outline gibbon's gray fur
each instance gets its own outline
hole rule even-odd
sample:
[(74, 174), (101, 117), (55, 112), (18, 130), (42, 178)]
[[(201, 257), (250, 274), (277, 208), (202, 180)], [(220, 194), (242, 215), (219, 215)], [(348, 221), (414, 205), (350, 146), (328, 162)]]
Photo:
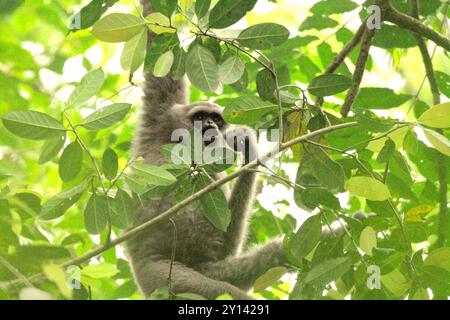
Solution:
[[(171, 258), (174, 241), (176, 250), (171, 275), (171, 293), (196, 293), (210, 300), (226, 293), (237, 299), (251, 299), (247, 292), (252, 286), (257, 278), (273, 267), (287, 263), (281, 238), (273, 239), (264, 245), (256, 246), (243, 252), (247, 231), (249, 217), (255, 195), (257, 175), (253, 172), (249, 172), (240, 176), (234, 184), (231, 192), (227, 185), (223, 187), (232, 216), (231, 222), (226, 232), (220, 231), (207, 221), (200, 208), (190, 208), (182, 210), (172, 220), (174, 224), (169, 221), (162, 222), (140, 234), (127, 242), (127, 252), (137, 284), (147, 298), (153, 291), (167, 282), (171, 265)], [(174, 80), (169, 77), (158, 78), (146, 73), (145, 94), (140, 122), (133, 143), (133, 152), (135, 157), (143, 157), (146, 163), (157, 165), (164, 163), (164, 159), (160, 152), (160, 146), (170, 143), (173, 130), (180, 128), (192, 129), (193, 116), (205, 121), (205, 117), (216, 118), (215, 124), (220, 134), (245, 134), (250, 148), (256, 148), (256, 140), (251, 130), (245, 127), (233, 127), (221, 121), (221, 108), (215, 104), (203, 102), (188, 104), (187, 84), (184, 79)], [(173, 206), (172, 198), (168, 196), (158, 200), (150, 200), (144, 204), (144, 208), (136, 212), (135, 225), (139, 225), (153, 218)], [(148, 0), (143, 2), (145, 16), (152, 11)], [(178, 234), (174, 239), (174, 225)], [(325, 230), (323, 235), (328, 236), (330, 232)], [(221, 178), (217, 174), (214, 179)], [(149, 34), (150, 41), (153, 35)]]

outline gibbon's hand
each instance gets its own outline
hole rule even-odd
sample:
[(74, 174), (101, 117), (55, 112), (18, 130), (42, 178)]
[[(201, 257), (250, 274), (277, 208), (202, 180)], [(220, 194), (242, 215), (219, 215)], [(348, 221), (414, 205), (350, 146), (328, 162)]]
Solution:
[(236, 152), (242, 153), (244, 155), (245, 163), (247, 163), (257, 158), (258, 154), (257, 145), (257, 141), (256, 136), (254, 132), (251, 128), (243, 126), (237, 126), (229, 129), (225, 132), (226, 141), (229, 146)]

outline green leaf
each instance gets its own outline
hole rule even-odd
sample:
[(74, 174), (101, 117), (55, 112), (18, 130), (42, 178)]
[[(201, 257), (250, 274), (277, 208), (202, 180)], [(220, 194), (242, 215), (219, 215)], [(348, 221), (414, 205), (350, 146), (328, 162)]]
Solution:
[(310, 284), (315, 286), (322, 287), (335, 280), (336, 280), (342, 276), (351, 268), (352, 264), (352, 259), (347, 257), (340, 257), (326, 261), (315, 266), (307, 273), (304, 280), (306, 284)]
[(333, 28), (339, 25), (340, 24), (336, 21), (327, 16), (319, 15), (315, 15), (311, 16), (308, 16), (302, 23), (299, 28), (300, 32), (312, 29), (321, 30), (329, 28)]
[(13, 111), (2, 116), (2, 121), (6, 129), (7, 129), (12, 133), (20, 137), (35, 140), (45, 140), (58, 137), (66, 130), (62, 123), (46, 114), (40, 112), (29, 110), (23, 110), (19, 111)]
[(281, 25), (273, 23), (262, 23), (250, 27), (242, 31), (238, 37), (240, 44), (251, 49), (268, 49), (272, 47), (278, 46), (285, 42), (289, 37), (289, 30), (285, 27)]
[(188, 77), (192, 84), (201, 90), (205, 92), (214, 92), (218, 88), (219, 84), (219, 69), (215, 59), (211, 52), (203, 46), (197, 44), (190, 48), (187, 55), (186, 68), (186, 72)]
[(150, 4), (151, 3), (155, 9), (155, 10), (162, 13), (168, 17), (170, 17), (175, 10), (177, 6), (178, 1), (176, 0), (150, 0)]
[(80, 125), (85, 128), (89, 130), (98, 130), (106, 128), (118, 123), (120, 121), (130, 112), (131, 105), (126, 103), (117, 103), (108, 106), (96, 111), (92, 114), (86, 117)]
[(346, 188), (353, 196), (357, 196), (365, 198), (372, 201), (382, 201), (387, 200), (390, 196), (389, 190), (385, 184), (376, 179), (370, 177), (360, 176), (356, 176), (358, 177), (353, 177), (346, 182)]
[(133, 74), (143, 63), (145, 58), (147, 48), (147, 44), (148, 38), (146, 29), (143, 29), (142, 31), (132, 38), (126, 42), (122, 53), (121, 60), (121, 65), (123, 69), (128, 71)]
[(66, 134), (65, 134), (55, 138), (46, 141), (43, 145), (40, 152), (40, 156), (38, 162), (38, 164), (43, 164), (53, 159), (60, 151), (63, 147), (66, 140)]
[(377, 238), (375, 230), (372, 227), (368, 226), (361, 232), (359, 246), (363, 252), (370, 256), (372, 256), (372, 251), (377, 245)]
[(147, 50), (147, 54), (145, 58), (144, 70), (153, 73), (154, 68), (157, 61), (161, 55), (168, 51), (172, 50), (176, 50), (176, 48), (180, 48), (180, 45), (177, 34), (171, 34), (165, 33), (163, 34), (157, 35), (152, 39), (152, 43), (151, 50)]
[(100, 234), (106, 226), (108, 222), (108, 212), (109, 210), (108, 201), (106, 197), (102, 195), (100, 196), (93, 194), (89, 199), (84, 212), (84, 221), (86, 229), (90, 234)]
[(253, 291), (256, 292), (260, 292), (272, 285), (279, 280), (282, 276), (288, 272), (287, 268), (285, 267), (275, 267), (270, 269), (261, 276), (255, 281)]
[(450, 247), (445, 247), (447, 248), (439, 248), (432, 251), (424, 261), (424, 265), (439, 267), (446, 270), (450, 273)]
[[(231, 213), (229, 209), (227, 200), (224, 193), (223, 193), (222, 189), (215, 189), (199, 198), (203, 209), (203, 213), (208, 220), (213, 226), (222, 231), (226, 232), (227, 229), (231, 221)], [(198, 177), (200, 185), (198, 186), (199, 190), (205, 187), (210, 184), (209, 178), (202, 175)]]
[(427, 129), (424, 128), (424, 133), (426, 137), (433, 147), (437, 150), (443, 154), (447, 156), (450, 156), (450, 142), (445, 136), (440, 134), (437, 132)]
[(258, 122), (261, 118), (269, 113), (277, 110), (278, 106), (270, 102), (263, 102), (260, 98), (252, 96), (248, 96), (246, 97), (240, 97), (233, 99), (221, 99), (220, 101), (216, 101), (218, 104), (224, 106), (223, 116), (226, 122), (234, 124), (253, 124)]
[(211, 0), (197, 0), (195, 4), (195, 12), (197, 16), (199, 19), (206, 15), (209, 10), (211, 4)]
[(329, 208), (339, 210), (341, 207), (338, 199), (331, 193), (327, 190), (322, 188), (308, 188), (301, 192), (301, 202), (306, 206), (311, 209), (313, 209), (322, 205)]
[(105, 151), (102, 158), (102, 166), (103, 172), (105, 176), (108, 180), (112, 180), (117, 176), (118, 168), (118, 157), (115, 151), (109, 148), (105, 150)]
[(112, 13), (102, 18), (102, 19), (95, 23), (92, 30), (92, 34), (98, 39), (105, 42), (124, 42), (129, 40), (138, 34), (147, 29), (146, 25), (146, 21), (140, 17), (134, 15), (121, 13)]
[(160, 167), (148, 164), (137, 164), (132, 165), (135, 173), (143, 177), (148, 184), (155, 185), (165, 186), (174, 184), (176, 182), (176, 178), (168, 171)]
[(321, 218), (319, 214), (317, 214), (310, 217), (304, 222), (296, 233), (291, 238), (289, 247), (292, 255), (298, 260), (300, 260), (308, 255), (316, 246), (319, 242), (322, 236), (322, 231)]
[(398, 107), (400, 106), (412, 98), (408, 95), (400, 95), (396, 94), (393, 90), (385, 88), (361, 88), (358, 95), (355, 100), (354, 104), (354, 108), (375, 109), (388, 109)]
[(276, 102), (275, 96), (276, 84), (275, 79), (271, 71), (266, 69), (261, 69), (263, 70), (259, 71), (256, 77), (256, 85), (258, 94), (262, 100)]
[(331, 96), (341, 92), (345, 91), (351, 87), (352, 83), (352, 79), (342, 75), (332, 74), (328, 74), (326, 75), (322, 75), (313, 79), (308, 86), (308, 90), (312, 95), (320, 97)]
[(62, 181), (67, 182), (71, 181), (78, 175), (81, 170), (83, 162), (83, 152), (81, 147), (79, 143), (76, 141), (67, 146), (64, 150), (60, 158), (59, 163), (59, 175)]
[(90, 27), (101, 18), (102, 14), (103, 14), (119, 0), (92, 0), (89, 4), (84, 7), (76, 14), (72, 18), (69, 24), (71, 31), (75, 31), (89, 28)]
[(219, 67), (219, 78), (222, 83), (227, 84), (231, 84), (237, 82), (241, 78), (244, 73), (245, 69), (245, 65), (243, 61), (237, 55), (233, 55), (224, 61)]
[(149, 14), (146, 18), (146, 20), (149, 26), (150, 30), (157, 34), (166, 33), (175, 33), (177, 30), (171, 27), (170, 19), (166, 16), (158, 12), (154, 12)]
[(446, 73), (439, 71), (435, 71), (436, 76), (438, 83), (440, 92), (442, 93), (449, 98), (450, 98), (450, 75)]
[(78, 201), (82, 194), (85, 190), (87, 186), (87, 182), (86, 181), (72, 188), (63, 191), (49, 199), (48, 201), (43, 204), (39, 218), (43, 220), (50, 220), (55, 219), (63, 215), (72, 205)]
[(133, 226), (134, 218), (134, 208), (132, 198), (128, 194), (128, 193), (121, 189), (118, 189), (117, 193), (114, 199), (110, 200), (111, 210), (111, 220), (113, 225), (121, 229), (129, 228)]
[(103, 71), (100, 67), (100, 69), (94, 70), (86, 74), (81, 80), (79, 85), (75, 89), (72, 93), (67, 103), (67, 107), (78, 107), (82, 105), (99, 92), (105, 80), (105, 76)]
[(446, 128), (450, 128), (450, 102), (437, 105), (426, 111), (419, 117), (418, 121), (420, 124), (428, 126), (434, 128), (440, 128), (444, 129)]
[(100, 264), (92, 264), (85, 267), (81, 270), (81, 274), (82, 276), (86, 276), (90, 278), (97, 279), (110, 278), (119, 273), (119, 271), (115, 265), (108, 263), (104, 263)]
[(381, 29), (376, 31), (373, 41), (373, 46), (382, 48), (386, 49), (395, 48), (411, 48), (417, 46), (416, 40), (412, 33), (395, 25), (382, 24)]
[(344, 13), (356, 9), (358, 6), (354, 1), (350, 0), (323, 0), (316, 3), (309, 11), (315, 14), (329, 15), (334, 14)]
[(186, 53), (183, 49), (179, 47), (175, 47), (173, 51), (174, 53), (174, 59), (172, 67), (170, 73), (170, 75), (174, 80), (181, 79), (185, 73), (186, 67), (186, 58), (187, 54)]
[(153, 73), (155, 77), (163, 77), (167, 75), (170, 71), (172, 67), (174, 60), (174, 55), (173, 51), (168, 51), (159, 57), (155, 65)]
[(243, 17), (245, 16), (248, 11), (252, 10), (258, 0), (222, 0), (217, 2), (217, 3), (211, 11), (210, 15), (209, 20), (210, 27), (220, 29), (225, 28), (239, 21)]
[(390, 139), (387, 139), (384, 146), (381, 150), (376, 160), (380, 163), (385, 163), (391, 160), (391, 159), (394, 155), (396, 151), (396, 146), (394, 142)]

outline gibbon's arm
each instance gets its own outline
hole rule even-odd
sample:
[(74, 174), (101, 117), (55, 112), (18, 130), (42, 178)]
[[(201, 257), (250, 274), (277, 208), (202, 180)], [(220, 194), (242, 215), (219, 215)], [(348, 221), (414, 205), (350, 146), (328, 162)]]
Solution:
[[(228, 254), (232, 255), (236, 255), (240, 253), (247, 237), (248, 223), (254, 200), (255, 199), (257, 175), (255, 172), (246, 172), (239, 177), (235, 183), (229, 200), (229, 207), (232, 216), (231, 221), (226, 234), (227, 240)], [(243, 157), (244, 163), (245, 164), (253, 160), (252, 158), (257, 157), (257, 142), (255, 134), (251, 129), (244, 127), (236, 127), (235, 129), (231, 129), (237, 136), (243, 137), (244, 141), (239, 141), (245, 145)], [(253, 150), (253, 153), (248, 151)]]

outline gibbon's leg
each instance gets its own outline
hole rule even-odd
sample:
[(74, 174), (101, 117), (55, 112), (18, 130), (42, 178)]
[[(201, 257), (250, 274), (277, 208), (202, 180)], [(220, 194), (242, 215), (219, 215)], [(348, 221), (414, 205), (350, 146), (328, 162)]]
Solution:
[[(174, 261), (172, 268), (171, 281), (171, 286), (173, 293), (177, 294), (184, 293), (193, 293), (198, 294), (208, 299), (214, 299), (225, 293), (230, 294), (233, 298), (241, 300), (251, 300), (252, 298), (244, 291), (226, 282), (212, 279), (207, 277), (184, 265)], [(167, 281), (169, 274), (171, 260), (160, 260), (158, 261), (146, 261), (135, 268), (135, 275), (143, 293), (148, 297), (154, 290), (158, 288)]]
[(200, 266), (199, 270), (205, 275), (218, 280), (225, 281), (245, 290), (250, 289), (253, 285), (257, 278), (264, 274), (269, 269), (277, 266), (281, 266), (287, 262), (284, 252), (283, 243), (282, 239), (275, 239), (262, 246), (257, 246), (238, 256), (231, 256), (221, 261), (207, 263)]

